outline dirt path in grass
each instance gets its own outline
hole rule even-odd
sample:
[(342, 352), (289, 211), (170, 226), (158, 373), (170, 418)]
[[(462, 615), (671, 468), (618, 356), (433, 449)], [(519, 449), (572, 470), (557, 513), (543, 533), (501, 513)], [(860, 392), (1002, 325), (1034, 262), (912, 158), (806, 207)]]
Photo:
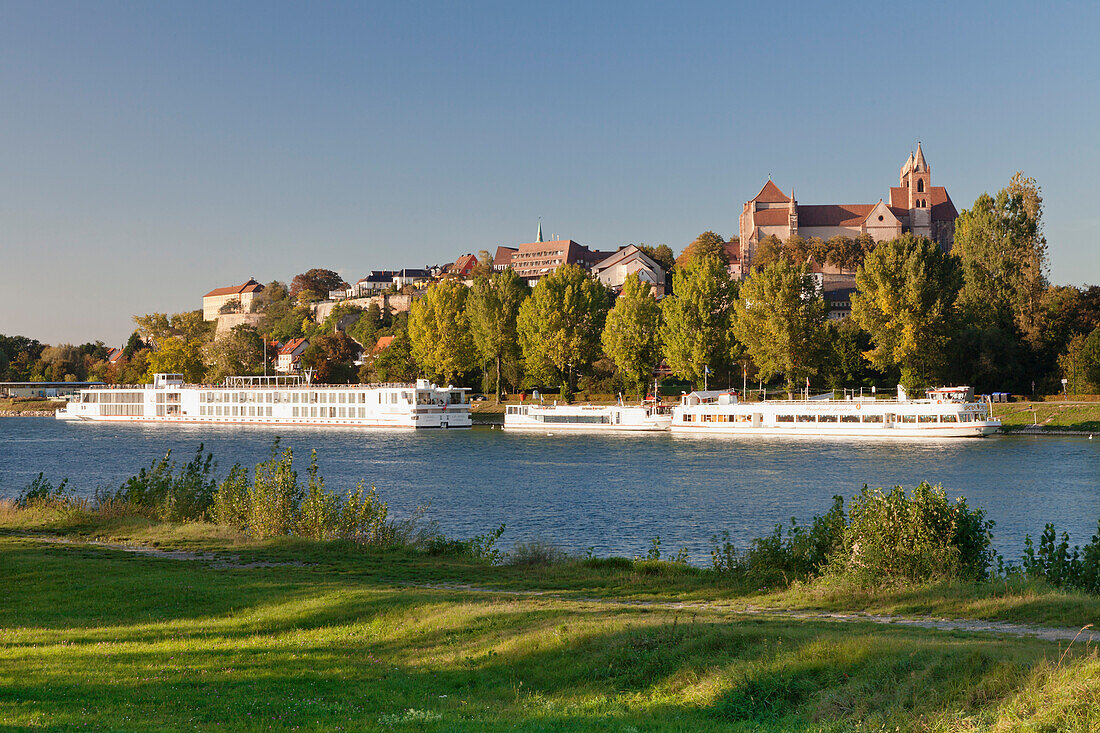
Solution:
[[(670, 601), (630, 600), (577, 596), (551, 591), (532, 589), (498, 589), (459, 583), (414, 583), (390, 581), (397, 586), (427, 590), (474, 593), (518, 598), (531, 597), (568, 603), (577, 603), (622, 608), (648, 608), (672, 611), (724, 613), (728, 615), (848, 623), (868, 623), (943, 631), (984, 632), (1019, 637), (1032, 637), (1049, 641), (1066, 641), (1082, 643), (1100, 642), (1100, 631), (1089, 626), (1082, 629), (1049, 627), (994, 621), (924, 617), (909, 617), (873, 613), (788, 610), (710, 601)], [(20, 536), (15, 539), (74, 546), (91, 546), (123, 551), (161, 559), (202, 562), (219, 569), (243, 569), (281, 567), (306, 567), (306, 562), (246, 562), (233, 555), (189, 551), (165, 550), (137, 545), (127, 545), (87, 540), (74, 540), (58, 537)]]
[(167, 550), (138, 545), (129, 545), (90, 540), (75, 540), (59, 537), (17, 536), (13, 538), (52, 544), (83, 546), (91, 546), (127, 552), (156, 558), (186, 561), (197, 561), (206, 563), (215, 568), (222, 569), (245, 569), (279, 567), (306, 567), (306, 563), (293, 561), (287, 562), (268, 562), (264, 561), (246, 562), (233, 555), (189, 551)]
[(580, 597), (545, 591), (531, 590), (504, 590), (454, 583), (434, 583), (430, 584), (398, 583), (403, 586), (434, 590), (458, 591), (523, 597), (530, 596), (560, 601), (577, 602), (617, 607), (640, 607), (674, 611), (701, 611), (727, 613), (736, 616), (752, 616), (842, 622), (862, 622), (945, 631), (988, 632), (1020, 637), (1033, 637), (1050, 641), (1076, 641), (1080, 643), (1100, 642), (1100, 631), (1089, 626), (1082, 629), (1049, 627), (993, 621), (923, 617), (908, 617), (873, 613), (789, 610), (707, 601), (691, 601), (683, 602), (611, 599), (596, 597)]

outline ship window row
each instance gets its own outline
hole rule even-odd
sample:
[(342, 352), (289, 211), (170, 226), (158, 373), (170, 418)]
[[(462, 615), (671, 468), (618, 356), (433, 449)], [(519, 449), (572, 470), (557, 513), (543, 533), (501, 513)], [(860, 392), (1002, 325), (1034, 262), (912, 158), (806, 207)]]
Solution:
[(144, 404), (137, 404), (126, 403), (122, 404), (105, 404), (100, 411), (103, 416), (124, 416), (139, 417), (144, 416)]
[[(279, 403), (294, 404), (412, 404), (413, 394), (407, 391), (397, 392), (345, 392), (296, 391), (292, 392), (217, 392), (209, 391), (198, 394), (200, 403), (214, 404), (221, 403), (234, 403), (243, 404), (260, 403), (275, 404)], [(430, 394), (425, 394), (421, 404), (429, 404), (433, 401)]]
[(548, 424), (606, 424), (610, 422), (609, 416), (604, 415), (537, 415), (535, 419)]
[(135, 404), (144, 402), (144, 394), (141, 392), (82, 392), (81, 397), (81, 402), (86, 403), (113, 404)]

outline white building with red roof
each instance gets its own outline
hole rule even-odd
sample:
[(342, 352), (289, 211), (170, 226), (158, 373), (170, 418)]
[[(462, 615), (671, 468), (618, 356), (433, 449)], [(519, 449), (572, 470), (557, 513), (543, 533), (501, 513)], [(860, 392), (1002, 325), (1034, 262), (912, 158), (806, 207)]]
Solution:
[(840, 204), (806, 205), (797, 203), (793, 189), (789, 196), (769, 180), (752, 200), (745, 203), (739, 221), (739, 233), (746, 273), (760, 239), (773, 235), (784, 241), (796, 234), (806, 239), (817, 237), (826, 240), (838, 236), (853, 238), (866, 233), (878, 241), (892, 239), (906, 232), (933, 239), (947, 252), (953, 245), (954, 224), (958, 213), (945, 187), (931, 185), (931, 171), (919, 142), (915, 153), (911, 153), (900, 171), (899, 186), (890, 188), (888, 199), (868, 204)]
[(281, 373), (295, 373), (300, 371), (300, 362), (301, 356), (308, 347), (309, 343), (307, 339), (303, 338), (290, 339), (279, 351), (276, 360), (275, 371)]
[(251, 312), (252, 301), (255, 295), (263, 290), (264, 286), (255, 280), (251, 278), (239, 286), (230, 286), (215, 289), (203, 296), (203, 316), (205, 321), (212, 321), (216, 320), (223, 307), (233, 302), (235, 312), (247, 313)]

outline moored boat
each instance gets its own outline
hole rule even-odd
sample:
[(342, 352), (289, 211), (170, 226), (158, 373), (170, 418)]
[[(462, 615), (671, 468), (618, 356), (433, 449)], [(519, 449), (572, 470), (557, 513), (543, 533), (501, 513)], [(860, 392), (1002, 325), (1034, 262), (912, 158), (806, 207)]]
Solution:
[(525, 404), (507, 406), (504, 419), (504, 429), (509, 430), (531, 430), (549, 432), (663, 432), (669, 429), (673, 417), (664, 409), (655, 405), (566, 405)]
[(364, 427), (412, 428), (469, 428), (472, 424), (466, 388), (437, 386), (423, 379), (411, 384), (357, 385), (318, 385), (298, 376), (228, 377), (222, 385), (185, 384), (181, 374), (156, 374), (152, 384), (120, 387), (108, 386), (80, 390), (57, 414), (58, 419), (86, 421)]
[(925, 399), (908, 399), (900, 386), (897, 400), (851, 397), (844, 399), (767, 400), (762, 402), (740, 402), (735, 392), (693, 392), (682, 396), (680, 405), (673, 408), (672, 432), (680, 434), (711, 434), (765, 436), (798, 436), (864, 438), (980, 437), (1000, 431), (1000, 421), (991, 417), (989, 404), (974, 400), (969, 387), (947, 387), (931, 390)]

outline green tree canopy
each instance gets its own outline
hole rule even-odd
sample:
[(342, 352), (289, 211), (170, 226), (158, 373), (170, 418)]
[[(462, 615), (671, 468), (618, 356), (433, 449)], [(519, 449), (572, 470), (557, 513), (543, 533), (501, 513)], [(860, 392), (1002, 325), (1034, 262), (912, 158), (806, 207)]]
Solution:
[(1042, 296), (1046, 287), (1047, 245), (1042, 229), (1042, 197), (1036, 182), (1018, 171), (1009, 184), (994, 197), (983, 193), (970, 209), (962, 212), (956, 221), (953, 252), (962, 262), (964, 283), (960, 297), (960, 305), (969, 324), (978, 327), (995, 327), (1015, 330), (1034, 342), (1039, 338), (1039, 320)]
[(561, 384), (567, 397), (575, 389), (577, 373), (590, 365), (599, 356), (600, 340), (608, 309), (609, 295), (606, 288), (577, 265), (563, 265), (554, 272), (540, 279), (529, 298), (520, 307), (517, 323), (521, 348), (528, 374), (545, 384)]
[(602, 337), (603, 348), (627, 382), (636, 386), (641, 396), (645, 395), (645, 385), (660, 357), (660, 309), (653, 296), (651, 284), (642, 281), (636, 273), (632, 273), (626, 279), (614, 307), (608, 314)]
[(661, 266), (664, 270), (667, 276), (676, 265), (676, 260), (675, 255), (671, 248), (665, 244), (658, 245), (654, 247), (639, 243), (638, 248)]
[(530, 293), (530, 287), (509, 267), (502, 272), (476, 278), (466, 301), (466, 314), (471, 330), (474, 344), (483, 367), (498, 400), (502, 390), (502, 379), (506, 379), (514, 385), (518, 385), (521, 352), (517, 324), (520, 306)]
[(476, 367), (476, 354), (469, 324), (464, 311), (469, 289), (458, 279), (444, 279), (430, 286), (419, 300), (414, 302), (410, 311), (408, 331), (414, 359), (427, 377), (453, 384), (457, 377)]
[(147, 369), (143, 379), (146, 383), (151, 382), (155, 373), (182, 373), (186, 382), (197, 383), (202, 381), (206, 368), (202, 358), (201, 342), (181, 336), (162, 339), (158, 347), (148, 355)]
[(789, 390), (800, 386), (805, 379), (817, 372), (817, 355), (825, 313), (825, 305), (804, 265), (796, 266), (781, 258), (764, 268), (753, 268), (751, 276), (742, 284), (739, 296), (733, 303), (732, 329), (735, 336), (745, 347), (761, 378), (766, 381), (782, 375)]
[[(264, 369), (264, 338), (251, 326), (242, 324), (235, 327), (226, 335), (206, 345), (202, 350), (206, 367), (206, 381), (212, 383), (220, 382), (227, 376), (262, 373)], [(269, 357), (275, 356), (269, 353)]]
[(330, 290), (345, 289), (348, 285), (339, 274), (331, 270), (320, 268), (314, 268), (295, 276), (292, 281), (289, 291), (290, 297), (297, 297), (306, 293), (311, 293), (315, 296), (322, 299), (327, 297)]
[(693, 261), (710, 257), (717, 257), (726, 267), (730, 263), (724, 247), (725, 241), (721, 235), (709, 230), (699, 235), (694, 241), (687, 246), (676, 260), (676, 265), (682, 267), (686, 266)]
[(776, 261), (787, 257), (783, 242), (774, 234), (763, 237), (757, 244), (752, 259), (752, 266), (755, 267), (763, 268)]
[(905, 234), (899, 238), (878, 244), (857, 273), (858, 292), (852, 296), (852, 319), (870, 334), (874, 347), (866, 355), (877, 368), (884, 369), (897, 365), (901, 368), (901, 381), (906, 388), (914, 392), (938, 379), (942, 373), (946, 349), (956, 329), (954, 307), (963, 280), (957, 259), (945, 253), (931, 239)]
[(716, 371), (730, 360), (733, 345), (729, 338), (729, 321), (730, 305), (736, 290), (736, 284), (730, 281), (726, 267), (722, 260), (713, 256), (693, 260), (684, 267), (678, 267), (673, 273), (673, 295), (664, 298), (660, 305), (664, 323), (661, 334), (664, 357), (673, 373), (680, 378), (695, 382), (702, 382), (706, 368)]

